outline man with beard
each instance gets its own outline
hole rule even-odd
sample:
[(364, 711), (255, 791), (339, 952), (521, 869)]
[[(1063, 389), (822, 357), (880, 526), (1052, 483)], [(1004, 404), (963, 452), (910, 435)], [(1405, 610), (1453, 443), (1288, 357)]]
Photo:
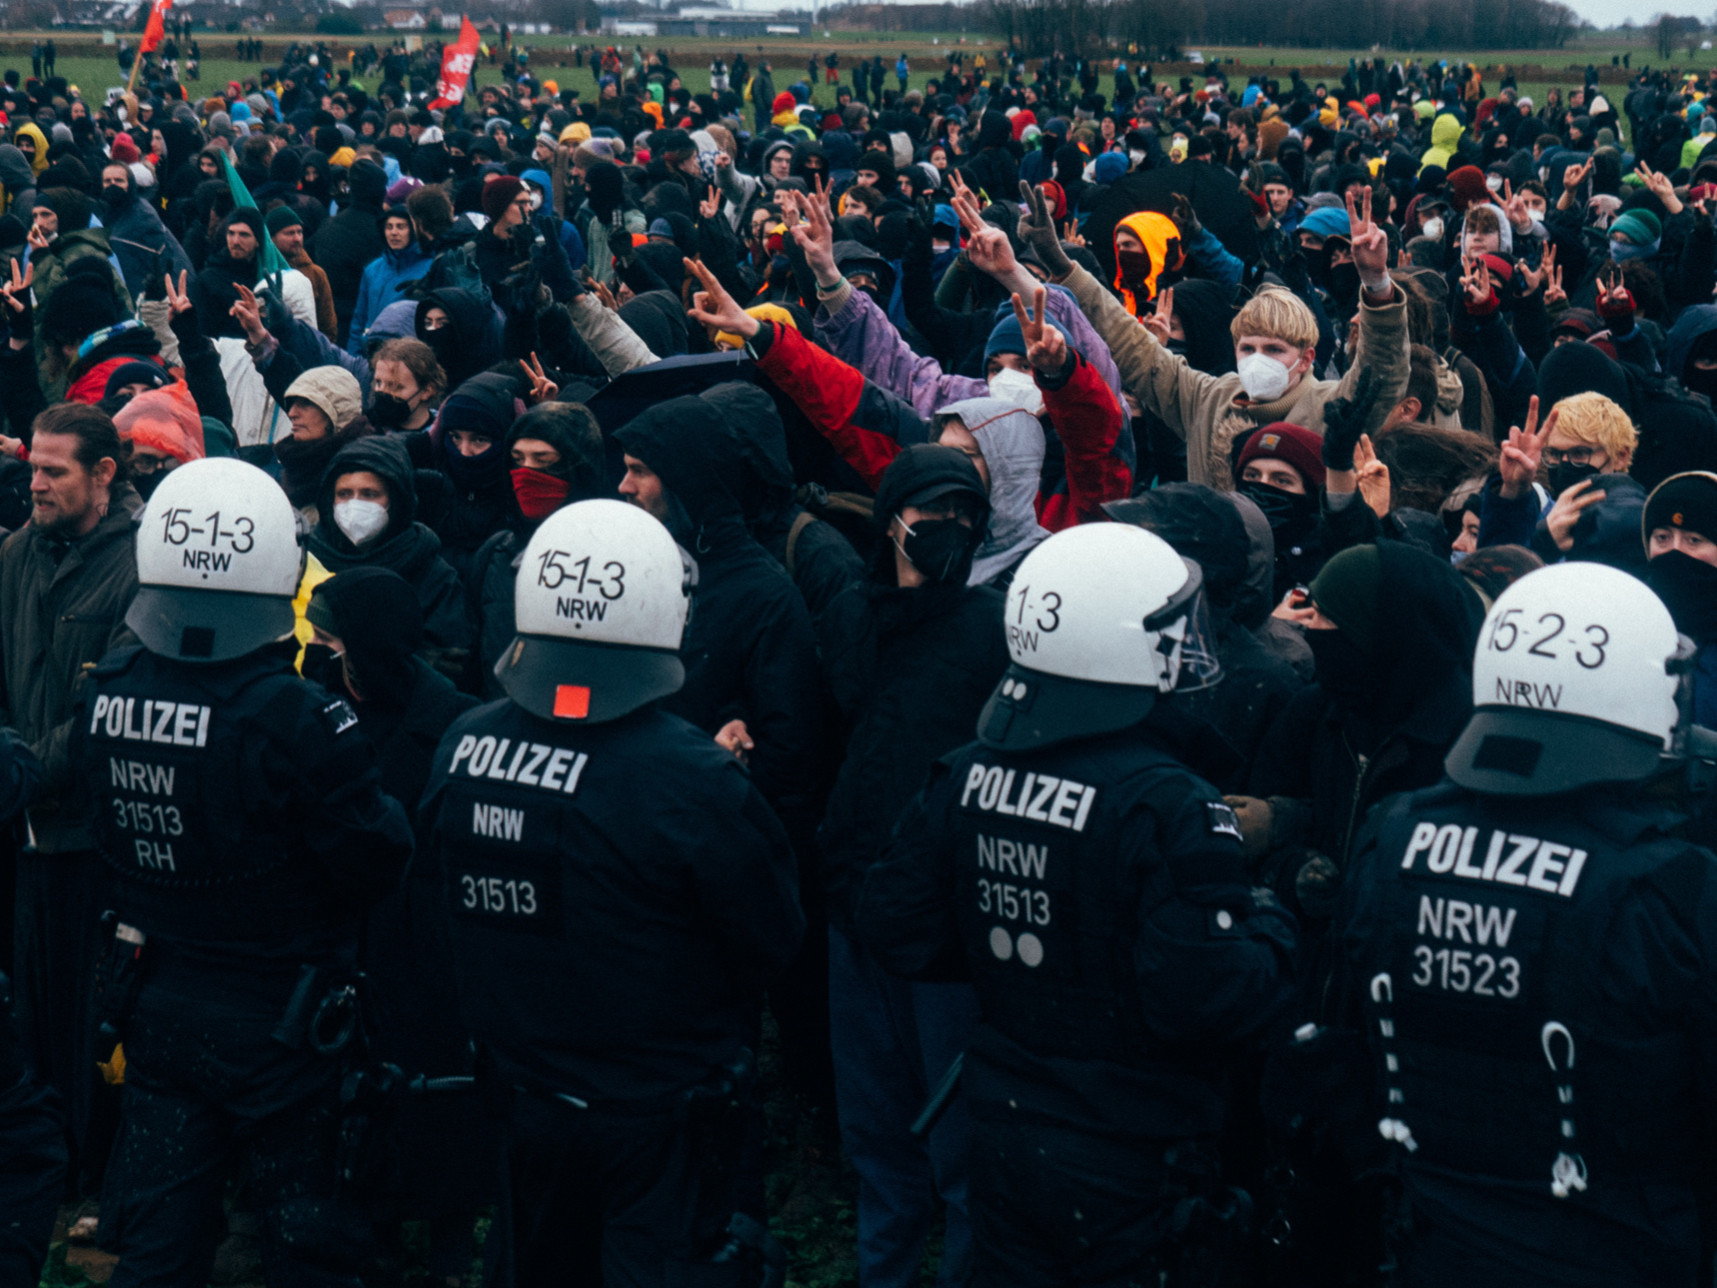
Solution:
[(122, 446), (112, 420), (95, 406), (67, 403), (42, 412), (34, 421), (31, 448), (32, 522), (0, 545), (0, 673), (5, 723), (17, 729), (43, 764), (43, 789), (27, 813), (30, 842), (17, 858), (15, 1014), (31, 1064), (67, 1101), (75, 1156), (89, 1125), (97, 1058), (88, 1008), (105, 895), (99, 855), (85, 813), (72, 804), (73, 772), (68, 749), (83, 672), (113, 648), (132, 641), (124, 617), (138, 586), (133, 537), (136, 494), (121, 475)]

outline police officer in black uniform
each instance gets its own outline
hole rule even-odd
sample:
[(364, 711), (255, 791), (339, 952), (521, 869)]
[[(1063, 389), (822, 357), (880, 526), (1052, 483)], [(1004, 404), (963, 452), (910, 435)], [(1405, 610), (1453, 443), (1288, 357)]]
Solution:
[(1372, 1119), (1392, 1158), (1402, 1197), (1387, 1226), (1399, 1284), (1472, 1288), (1710, 1284), (1711, 1266), (1701, 1256), (1700, 1202), (1710, 1199), (1709, 1093), (1717, 1077), (1717, 866), (1709, 852), (1674, 836), (1673, 784), (1647, 785), (1685, 770), (1684, 754), (1704, 736), (1689, 730), (1685, 697), (1693, 646), (1678, 636), (1669, 612), (1640, 581), (1603, 565), (1570, 562), (1531, 573), (1499, 596), (1483, 625), (1474, 663), (1474, 715), (1446, 759), (1447, 781), (1378, 807), (1347, 877), (1340, 920), (1347, 987), (1363, 1019), (1379, 1091)]
[(126, 620), (143, 645), (117, 651), (98, 664), (73, 739), (76, 764), (114, 885), (114, 937), (99, 980), (98, 1009), (121, 1036), (127, 1061), (121, 1138), (108, 1178), (102, 1233), (121, 1258), (110, 1282), (121, 1287), (205, 1284), (222, 1230), (223, 1160), (237, 1148), (248, 1162), (248, 1197), (262, 1218), (264, 1263), (271, 1284), (355, 1287), (366, 1231), (336, 1190), (341, 1059), (358, 1026), (353, 967), (361, 914), (397, 882), (413, 846), (406, 814), (377, 788), (373, 751), (349, 706), (296, 674), (293, 599), (302, 566), (290, 503), (268, 475), (234, 459), (207, 459), (177, 469), (153, 494), (137, 533), (140, 589)]
[(515, 598), (516, 639), (495, 670), (510, 697), (460, 717), (442, 740), (421, 806), (442, 870), (461, 1008), (481, 1051), (486, 1083), (508, 1113), (515, 1281), (524, 1286), (577, 1283), (735, 1288), (762, 1278), (736, 1224), (734, 1177), (753, 1076), (751, 1050), (765, 983), (793, 957), (803, 931), (793, 855), (782, 828), (737, 761), (701, 731), (657, 708), (685, 679), (678, 652), (687, 619), (690, 564), (659, 520), (619, 500), (590, 500), (557, 510), (535, 532), (520, 562)]
[(1217, 1191), (1224, 1076), (1237, 1045), (1250, 1042), (1290, 997), (1292, 920), (1247, 885), (1236, 820), (1218, 792), (1179, 759), (1175, 692), (1214, 682), (1217, 670), (1198, 627), (1201, 573), (1152, 533), (1119, 524), (1092, 524), (1055, 534), (1027, 557), (1013, 579), (1004, 614), (1012, 664), (979, 720), (979, 741), (947, 757), (901, 820), (887, 856), (869, 873), (858, 916), (859, 934), (888, 969), (917, 978), (970, 974), (982, 1014), (964, 1061), (963, 1088), (974, 1121), (970, 1179), (979, 1286), (1113, 1285), (1220, 1282), (1208, 1246), (1243, 1223), (1243, 1202)]

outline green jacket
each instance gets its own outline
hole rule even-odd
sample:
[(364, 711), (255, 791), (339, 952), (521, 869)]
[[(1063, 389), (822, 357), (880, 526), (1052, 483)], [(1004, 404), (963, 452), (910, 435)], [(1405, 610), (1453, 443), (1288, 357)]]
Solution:
[(135, 554), (135, 512), (142, 503), (128, 484), (116, 495), (108, 513), (89, 534), (66, 543), (31, 524), (12, 534), (0, 547), (0, 669), (4, 719), (30, 744), (45, 768), (42, 790), (28, 815), (37, 850), (48, 853), (93, 849), (95, 841), (74, 798), (69, 743), (87, 669), (113, 648), (137, 642), (123, 620), (138, 587)]
[[(60, 284), (64, 282), (70, 265), (82, 259), (100, 257), (104, 262), (110, 258), (111, 250), (107, 232), (97, 227), (62, 233), (43, 251), (38, 251), (32, 256), (35, 309), (34, 345), (40, 382), (45, 398), (51, 403), (63, 400), (66, 384), (64, 373), (55, 378), (50, 372), (48, 348), (43, 337), (43, 320), (49, 299)], [(135, 316), (136, 307), (122, 279), (116, 271), (113, 275), (116, 295), (124, 316)]]

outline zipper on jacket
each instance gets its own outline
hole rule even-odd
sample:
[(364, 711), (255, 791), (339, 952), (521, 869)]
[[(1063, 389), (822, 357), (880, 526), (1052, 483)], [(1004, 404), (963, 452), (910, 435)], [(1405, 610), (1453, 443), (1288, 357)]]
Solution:
[(1364, 755), (1354, 753), (1348, 740), (1347, 733), (1344, 728), (1342, 735), (1344, 746), (1355, 763), (1357, 771), (1350, 803), (1350, 810), (1343, 838), (1340, 862), (1344, 869), (1351, 852), (1354, 826), (1367, 775), (1372, 759)]

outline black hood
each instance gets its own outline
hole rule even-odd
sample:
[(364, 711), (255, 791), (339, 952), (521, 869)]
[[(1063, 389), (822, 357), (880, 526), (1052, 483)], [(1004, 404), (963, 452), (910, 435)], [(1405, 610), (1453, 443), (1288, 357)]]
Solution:
[(1211, 607), (1230, 617), (1246, 586), (1251, 545), (1244, 521), (1231, 496), (1204, 485), (1187, 482), (1162, 484), (1133, 498), (1107, 503), (1102, 508), (1111, 519), (1140, 526), (1162, 538), (1180, 555), (1201, 565), (1205, 593)]
[(670, 291), (656, 290), (636, 296), (620, 308), (619, 316), (639, 337), (659, 360), (687, 353), (688, 341), (684, 311), (678, 299)]
[(721, 412), (736, 443), (741, 467), (739, 502), (748, 524), (755, 526), (776, 516), (792, 505), (795, 480), (788, 453), (785, 426), (771, 396), (756, 385), (745, 381), (731, 381), (711, 387), (702, 397)]
[(417, 339), (426, 339), (424, 320), (431, 306), (441, 307), (447, 314), (456, 342), (437, 352), (448, 380), (448, 387), (453, 388), (502, 359), (499, 329), (492, 305), (471, 292), (460, 288), (442, 288), (428, 293), (418, 301), (414, 322)]
[(351, 557), (359, 553), (333, 521), (335, 483), (340, 476), (358, 471), (372, 472), (382, 479), (389, 492), (388, 527), (374, 545), (383, 544), (411, 528), (416, 517), (417, 495), (414, 469), (405, 443), (401, 437), (371, 435), (357, 440), (336, 453), (325, 470), (317, 499), (319, 520), (315, 535), (330, 547)]
[(1230, 292), (1215, 282), (1203, 279), (1188, 279), (1174, 284), (1174, 310), (1181, 318), (1186, 340), (1186, 360), (1196, 370), (1215, 377), (1235, 370), (1234, 343), (1229, 326), (1234, 315)]
[(698, 397), (677, 397), (655, 405), (612, 434), (624, 452), (644, 462), (659, 478), (684, 511), (694, 532), (676, 534), (676, 538), (689, 537), (697, 544), (693, 554), (704, 555), (720, 539), (743, 531), (743, 513), (737, 497), (746, 489), (738, 439), (729, 430), (721, 408)]

